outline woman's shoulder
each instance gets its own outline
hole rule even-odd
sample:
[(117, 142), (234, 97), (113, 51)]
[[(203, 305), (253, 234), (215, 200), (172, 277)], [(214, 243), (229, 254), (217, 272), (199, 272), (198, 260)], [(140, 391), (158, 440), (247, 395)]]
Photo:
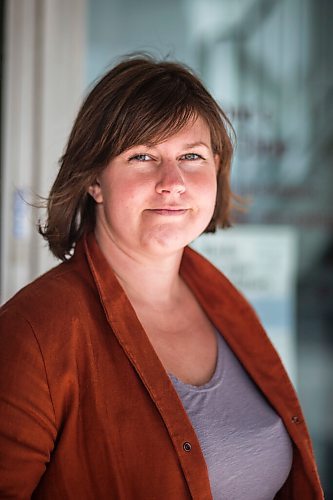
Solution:
[(18, 317), (30, 324), (31, 328), (43, 329), (44, 326), (53, 327), (58, 323), (69, 319), (69, 316), (78, 315), (80, 306), (87, 298), (96, 292), (88, 269), (76, 265), (75, 261), (69, 260), (58, 265), (36, 279), (24, 287), (5, 303), (0, 307), (0, 326), (5, 322), (11, 321), (16, 322)]
[(225, 305), (237, 309), (245, 309), (252, 310), (252, 307), (241, 291), (233, 284), (222, 270), (217, 268), (214, 264), (203, 255), (188, 246), (185, 250), (181, 266), (181, 273), (185, 279), (191, 286), (194, 289), (202, 290), (204, 295), (212, 302), (218, 303), (222, 298)]
[[(1, 307), (0, 311), (2, 312), (12, 308), (20, 307), (21, 311), (27, 307), (29, 308), (39, 303), (35, 301), (50, 302), (61, 298), (71, 286), (72, 282), (75, 281), (75, 272), (72, 268), (70, 262), (64, 262), (49, 270), (26, 285), (17, 292), (5, 303)], [(59, 293), (61, 288), (63, 293)]]

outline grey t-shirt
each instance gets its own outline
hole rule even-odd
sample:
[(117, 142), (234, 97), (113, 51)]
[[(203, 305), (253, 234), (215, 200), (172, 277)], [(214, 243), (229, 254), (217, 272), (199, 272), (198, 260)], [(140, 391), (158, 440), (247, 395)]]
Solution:
[(214, 500), (272, 500), (287, 479), (292, 463), (292, 445), (282, 421), (250, 378), (221, 335), (217, 333), (218, 343), (218, 355), (216, 369), (210, 381), (202, 386), (195, 386), (184, 383), (171, 374), (169, 375), (197, 434), (208, 469), (212, 493)]

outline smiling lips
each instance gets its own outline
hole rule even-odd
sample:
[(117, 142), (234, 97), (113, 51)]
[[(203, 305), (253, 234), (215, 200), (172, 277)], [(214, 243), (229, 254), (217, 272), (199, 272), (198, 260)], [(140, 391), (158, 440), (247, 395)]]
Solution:
[(159, 215), (166, 216), (179, 216), (185, 214), (188, 210), (189, 209), (173, 207), (169, 207), (167, 208), (161, 208), (153, 209), (149, 209), (149, 211)]

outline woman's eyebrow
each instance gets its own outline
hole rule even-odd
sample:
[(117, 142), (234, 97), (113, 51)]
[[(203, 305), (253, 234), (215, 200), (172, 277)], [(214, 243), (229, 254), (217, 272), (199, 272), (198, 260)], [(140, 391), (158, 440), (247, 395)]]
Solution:
[(209, 147), (205, 142), (199, 141), (197, 142), (184, 144), (184, 147), (189, 148), (191, 148), (199, 146), (203, 146), (208, 149), (209, 149)]
[[(155, 149), (157, 146), (156, 144), (148, 143), (144, 143), (136, 145), (130, 147), (123, 152), (126, 153), (134, 149), (141, 148), (151, 149)], [(197, 142), (190, 143), (186, 143), (182, 145), (182, 148), (192, 148), (196, 147), (201, 146), (205, 147), (206, 149), (210, 149), (210, 146), (205, 143), (206, 142), (200, 141), (195, 141)]]

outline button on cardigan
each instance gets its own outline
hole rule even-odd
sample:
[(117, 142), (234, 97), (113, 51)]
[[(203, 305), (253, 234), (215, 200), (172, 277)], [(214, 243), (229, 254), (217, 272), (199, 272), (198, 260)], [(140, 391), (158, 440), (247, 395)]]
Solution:
[[(78, 243), (73, 257), (50, 271), (23, 289), (0, 309), (0, 498), (63, 500), (70, 499), (164, 500), (177, 499), (212, 500), (206, 464), (196, 434), (173, 386), (124, 292), (102, 254), (93, 235), (89, 234)], [(293, 463), (290, 475), (276, 498), (311, 500), (323, 498), (309, 437), (297, 397), (279, 358), (251, 307), (220, 271), (193, 250), (186, 247), (181, 265), (181, 274), (211, 321), (224, 337), (250, 376), (283, 420), (293, 444)]]

